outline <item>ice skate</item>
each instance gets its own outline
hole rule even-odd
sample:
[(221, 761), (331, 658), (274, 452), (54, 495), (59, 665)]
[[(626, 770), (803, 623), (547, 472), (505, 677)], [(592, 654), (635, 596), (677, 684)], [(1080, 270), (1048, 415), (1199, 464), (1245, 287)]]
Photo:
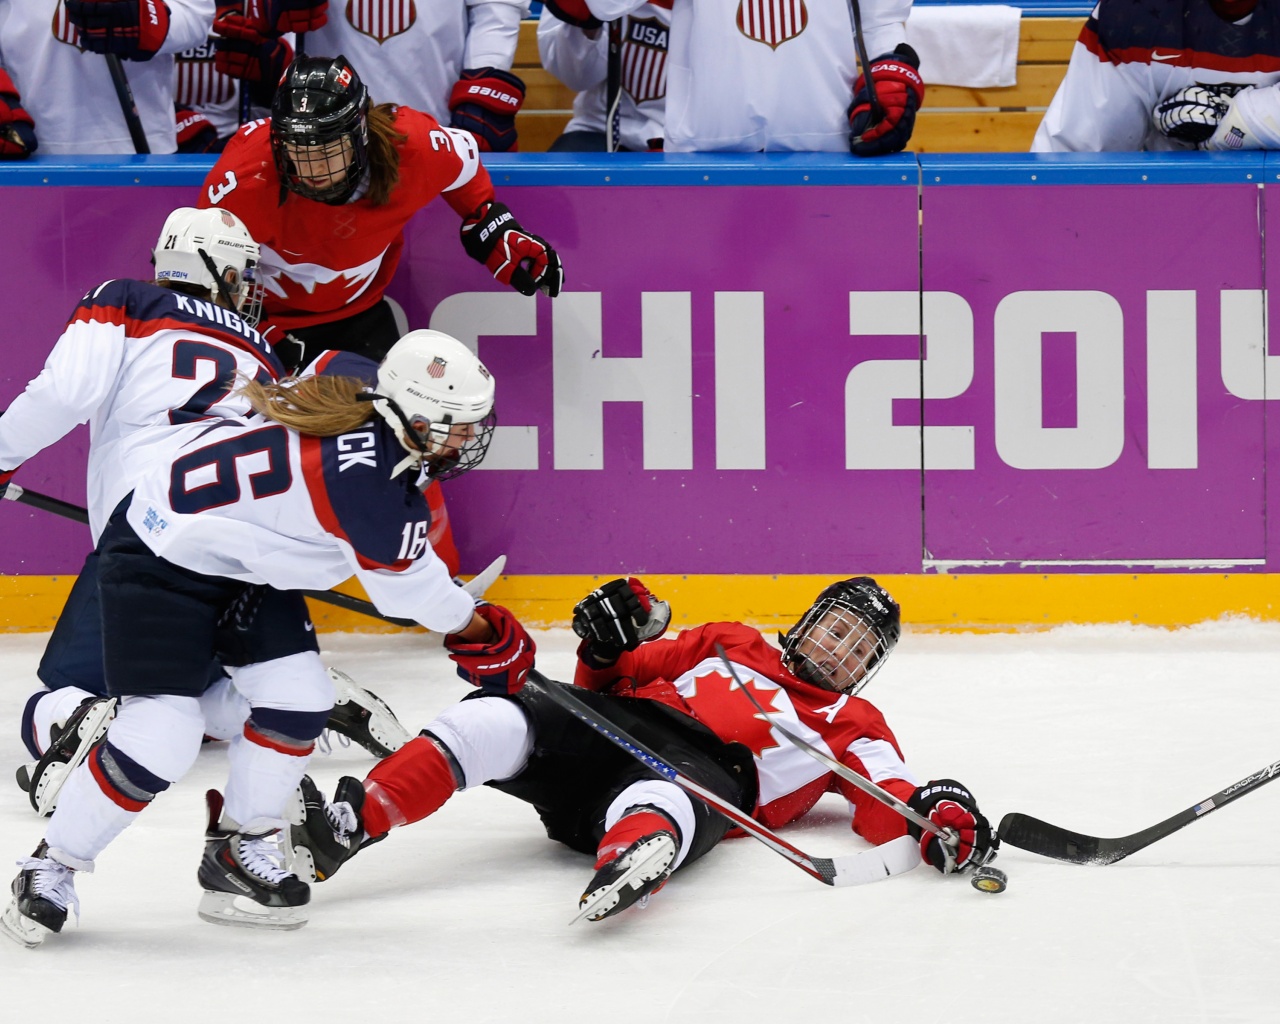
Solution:
[(203, 857), (197, 876), (205, 891), (198, 908), (199, 917), (211, 923), (265, 929), (286, 930), (301, 928), (308, 919), (309, 885), (283, 867), (277, 829), (259, 832), (242, 831), (236, 823), (222, 815), (223, 797), (216, 790), (207, 792), (209, 820)]
[(66, 921), (69, 907), (74, 908), (78, 918), (79, 905), (74, 886), (74, 869), (48, 857), (48, 845), (42, 841), (30, 857), (18, 862), (21, 870), (12, 884), (13, 897), (0, 916), (0, 931), (27, 948), (39, 947), (48, 935), (60, 932)]
[(290, 868), (300, 877), (315, 881), (326, 881), (362, 847), (363, 827), (361, 813), (365, 796), (362, 782), (349, 776), (340, 779), (333, 802), (328, 801), (309, 776), (304, 776), (299, 786), (299, 800), (303, 810), (290, 828)]
[(329, 667), (328, 672), (336, 687), (335, 705), (326, 724), (326, 730), (357, 744), (378, 758), (384, 758), (395, 752), (410, 739), (410, 735), (386, 703), (371, 692), (361, 687), (343, 672)]
[(51, 726), (51, 744), (38, 761), (19, 766), (16, 775), (18, 786), (27, 793), (32, 807), (43, 816), (51, 815), (55, 809), (59, 792), (73, 769), (79, 765), (102, 738), (115, 714), (117, 703), (116, 698), (85, 699), (61, 726)]
[[(662, 887), (671, 873), (680, 845), (674, 827), (664, 816), (651, 811), (625, 815), (602, 840), (596, 872), (579, 901), (580, 912), (574, 920), (601, 920), (637, 904), (644, 906), (650, 895)], [(649, 829), (620, 851), (615, 836), (635, 833), (637, 825)]]

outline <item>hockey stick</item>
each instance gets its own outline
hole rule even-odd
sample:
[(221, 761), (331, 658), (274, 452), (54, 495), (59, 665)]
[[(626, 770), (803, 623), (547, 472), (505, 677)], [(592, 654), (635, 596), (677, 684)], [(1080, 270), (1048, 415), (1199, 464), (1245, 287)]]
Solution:
[(574, 695), (572, 686), (548, 679), (535, 669), (530, 669), (528, 685), (533, 685), (557, 704), (665, 779), (691, 794), (811, 876), (830, 886), (843, 887), (869, 883), (910, 870), (920, 863), (918, 849), (913, 839), (904, 844), (899, 840), (850, 856), (834, 858), (815, 857), (793, 846), (731, 803), (684, 775), (599, 712)]
[(133, 144), (137, 154), (147, 154), (151, 153), (140, 119), (132, 91), (118, 55), (106, 53), (105, 58), (115, 92)]
[[(954, 853), (958, 850), (959, 837), (953, 829), (940, 827), (870, 780), (860, 775), (795, 734), (779, 721), (770, 718), (769, 714), (754, 695), (743, 683), (721, 644), (717, 643), (715, 649), (737, 686), (748, 698), (767, 724), (800, 749), (808, 754), (835, 774), (900, 814), (923, 830), (933, 834)], [(1007, 877), (1003, 871), (990, 865), (996, 854), (994, 844), (986, 852), (981, 860), (974, 860), (966, 867), (972, 870), (971, 883), (975, 889), (987, 893), (1000, 893), (1007, 886)]]
[(616, 152), (620, 144), (621, 59), (622, 37), (622, 18), (608, 22), (607, 74), (606, 95), (606, 151), (611, 153)]
[[(241, 78), (238, 84), (238, 116), (239, 124), (242, 128), (251, 118), (251, 86), (247, 79)], [(247, 24), (250, 14), (250, 0), (245, 0), (242, 12)]]
[[(878, 100), (875, 84), (870, 69), (871, 67), (862, 26), (859, 0), (847, 0), (852, 20), (855, 45), (864, 83), (868, 91), (871, 116), (868, 129), (883, 119), (885, 113)], [(853, 142), (860, 142), (860, 137)]]
[(1116, 862), (1166, 837), (1219, 808), (1259, 788), (1280, 776), (1279, 760), (1198, 803), (1144, 830), (1118, 838), (1104, 838), (1077, 833), (1017, 812), (1006, 814), (1000, 823), (999, 832), (1002, 841), (1016, 847), (1045, 857), (1076, 864), (1108, 865)]
[(860, 775), (794, 733), (779, 721), (770, 718), (769, 714), (743, 682), (728, 657), (723, 645), (716, 643), (715, 650), (737, 686), (748, 698), (767, 724), (796, 746), (818, 761), (839, 777), (849, 782), (877, 801), (889, 807), (920, 828), (938, 836), (940, 840), (954, 850), (958, 844), (958, 839), (953, 830), (941, 828), (929, 819), (915, 811), (905, 803), (870, 780)]
[[(25, 504), (77, 522), (89, 523), (87, 510), (78, 506), (53, 497), (29, 490), (10, 482), (4, 495), (5, 499)], [(415, 620), (386, 616), (379, 612), (373, 603), (360, 598), (335, 591), (303, 590), (303, 594), (318, 601), (385, 621), (403, 627), (415, 627), (419, 625)], [(501, 574), (506, 562), (506, 555), (501, 555), (462, 588), (474, 597), (479, 598)]]

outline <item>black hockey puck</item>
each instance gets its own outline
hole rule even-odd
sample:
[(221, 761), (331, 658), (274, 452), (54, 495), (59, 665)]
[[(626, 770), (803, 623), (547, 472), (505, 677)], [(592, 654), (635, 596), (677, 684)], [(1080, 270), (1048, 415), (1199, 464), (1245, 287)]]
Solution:
[(984, 893), (995, 894), (1005, 891), (1008, 882), (1007, 875), (1001, 869), (988, 865), (983, 865), (974, 869), (971, 878), (971, 883), (974, 888)]

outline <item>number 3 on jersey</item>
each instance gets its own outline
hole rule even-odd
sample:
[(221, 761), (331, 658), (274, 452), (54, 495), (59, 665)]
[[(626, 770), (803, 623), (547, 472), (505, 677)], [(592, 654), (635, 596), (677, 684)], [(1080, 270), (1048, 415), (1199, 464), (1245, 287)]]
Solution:
[(415, 560), (423, 554), (427, 547), (430, 522), (422, 520), (404, 524), (402, 538), (402, 543), (398, 556), (398, 560)]
[(216, 206), (232, 191), (237, 187), (238, 181), (234, 172), (228, 168), (221, 183), (209, 186), (208, 195), (210, 205)]

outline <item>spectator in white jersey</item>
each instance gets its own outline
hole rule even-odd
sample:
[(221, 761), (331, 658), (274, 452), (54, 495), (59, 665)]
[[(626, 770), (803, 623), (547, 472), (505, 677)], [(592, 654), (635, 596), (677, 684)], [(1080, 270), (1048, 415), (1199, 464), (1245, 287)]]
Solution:
[(242, 15), (229, 10), (215, 25), (220, 57), (237, 62), (267, 60), (273, 41), (286, 32), (298, 33), (297, 51), (323, 56), (344, 55), (359, 69), (369, 92), (431, 115), (441, 124), (471, 132), (481, 151), (515, 151), (518, 147), (515, 117), (525, 98), (524, 82), (512, 72), (520, 23), (529, 11), (529, 0), (433, 0), (429, 3), (406, 4), (398, 0), (378, 0), (330, 5), (327, 0), (248, 0)]
[[(662, 149), (667, 70), (667, 53), (672, 0), (652, 0), (621, 19), (619, 51), (616, 60), (616, 151), (654, 151)], [(536, 30), (542, 66), (575, 92), (572, 118), (548, 150), (555, 152), (597, 152), (609, 149), (610, 69), (608, 27), (583, 28), (567, 23), (544, 8)]]
[[(574, 606), (573, 630), (582, 638), (573, 691), (579, 700), (693, 781), (771, 829), (799, 819), (829, 790), (847, 797), (853, 831), (878, 846), (911, 834), (899, 871), (923, 862), (946, 874), (980, 866), (996, 855), (998, 840), (969, 790), (950, 778), (917, 785), (880, 710), (857, 695), (889, 657), (900, 636), (900, 607), (871, 577), (855, 577), (828, 585), (776, 648), (756, 629), (737, 622), (713, 622), (662, 640), (671, 609), (635, 577), (608, 581)], [(595, 858), (595, 870), (578, 901), (581, 915), (593, 921), (616, 915), (660, 889), (671, 874), (705, 855), (730, 832), (730, 820), (584, 724), (550, 695), (563, 683), (543, 680), (510, 696), (470, 696), (432, 720), (421, 734), (375, 767), (363, 781), (345, 776), (330, 803), (304, 778), (305, 823), (292, 829), (301, 864), (323, 882), (354, 854), (399, 826), (430, 816), (459, 790), (488, 785), (534, 806), (550, 838)], [(775, 720), (944, 829), (954, 829), (955, 845), (948, 845), (831, 771), (771, 727)], [(737, 687), (735, 676), (770, 710), (765, 717)], [(887, 858), (874, 874), (890, 871)]]
[(1161, 5), (1129, 0), (1100, 0), (1087, 20), (1074, 47), (1066, 75), (1039, 126), (1031, 147), (1033, 152), (1071, 152), (1280, 149), (1280, 0), (1169, 0)]
[[(671, 7), (664, 134), (666, 151), (830, 151), (873, 157), (902, 151), (910, 140), (916, 112), (925, 98), (917, 54), (905, 41), (905, 24), (912, 0), (860, 0), (861, 17), (879, 112), (874, 111), (863, 76), (858, 71), (851, 6), (842, 2), (805, 3), (800, 0), (673, 0)], [(638, 10), (649, 0), (545, 0), (545, 6), (568, 23), (589, 30)]]
[(490, 693), (518, 691), (533, 661), (533, 643), (510, 611), (480, 604), (455, 584), (427, 541), (430, 513), (417, 484), (423, 475), (450, 479), (482, 461), (493, 431), (493, 378), (463, 344), (438, 332), (421, 331), (397, 341), (376, 371), (377, 391), (369, 391), (363, 375), (344, 375), (343, 360), (369, 361), (337, 352), (326, 372), (289, 382), (248, 381), (242, 392), (257, 413), (174, 425), (133, 459), (132, 492), (113, 512), (101, 537), (99, 580), (107, 686), (121, 706), (102, 741), (70, 773), (35, 854), (23, 861), (0, 930), (30, 948), (60, 930), (77, 899), (73, 879), (163, 791), (186, 774), (200, 748), (203, 726), (198, 697), (206, 688), (209, 659), (218, 657), (253, 708), (240, 742), (232, 745), (226, 796), (211, 790), (204, 856), (199, 868), (201, 918), (216, 923), (289, 930), (305, 924), (310, 887), (284, 867), (277, 833), (333, 702), (333, 686), (321, 667), (300, 590), (327, 589), (355, 573), (379, 609), (441, 632), (461, 675)]
[[(174, 110), (174, 55), (201, 43), (207, 36), (215, 12), (213, 0), (0, 0), (0, 62), (29, 114), (43, 155), (124, 154), (137, 151), (104, 54), (119, 58), (136, 107), (141, 129), (151, 153), (168, 154), (178, 149)], [(4, 135), (4, 100), (0, 98), (0, 136)]]

